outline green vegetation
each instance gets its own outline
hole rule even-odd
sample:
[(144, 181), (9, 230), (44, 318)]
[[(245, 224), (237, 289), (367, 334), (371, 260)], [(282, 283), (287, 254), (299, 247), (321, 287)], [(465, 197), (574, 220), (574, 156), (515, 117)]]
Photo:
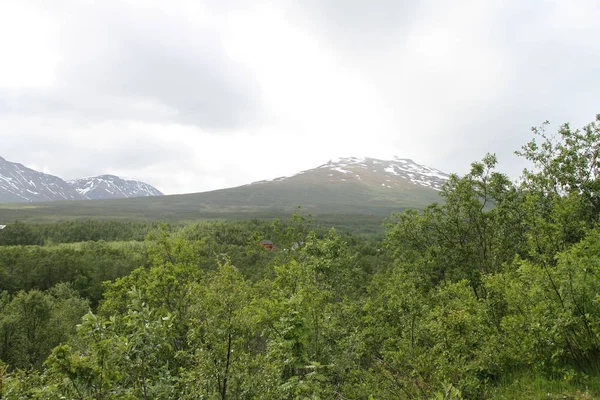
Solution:
[(26, 224), (20, 221), (8, 224), (5, 229), (0, 231), (0, 245), (47, 245), (55, 243), (74, 243), (92, 241), (124, 241), (128, 240), (141, 241), (151, 231), (160, 225), (159, 224), (142, 222), (101, 220), (76, 220), (74, 221), (67, 221), (51, 224)]
[[(21, 224), (1, 234), (0, 259), (0, 394), (6, 399), (403, 399), (590, 399), (600, 397), (600, 180), (597, 169), (600, 157), (600, 118), (580, 131), (563, 125), (555, 138), (548, 138), (542, 128), (534, 130), (537, 137), (520, 151), (534, 166), (518, 185), (496, 170), (496, 157), (488, 154), (463, 177), (453, 176), (445, 186), (440, 203), (394, 214), (387, 220), (384, 237), (336, 231), (305, 214), (295, 214), (288, 220), (207, 221), (177, 225), (97, 221), (76, 221), (51, 224)], [(273, 251), (258, 244), (263, 238), (275, 242)]]

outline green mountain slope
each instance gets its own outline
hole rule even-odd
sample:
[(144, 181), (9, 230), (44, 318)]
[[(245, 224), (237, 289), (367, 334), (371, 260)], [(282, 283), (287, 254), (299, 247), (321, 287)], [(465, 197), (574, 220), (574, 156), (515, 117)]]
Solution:
[(179, 195), (123, 199), (51, 202), (47, 203), (13, 204), (0, 204), (0, 222), (8, 222), (16, 220), (48, 221), (53, 220), (81, 218), (130, 219), (181, 221), (213, 218), (226, 219), (269, 218), (292, 214), (299, 204), (306, 212), (339, 220), (355, 217), (360, 221), (360, 216), (379, 221), (393, 212), (409, 208), (420, 208), (434, 201), (439, 201), (438, 191), (448, 175), (408, 160), (386, 161), (382, 160), (349, 158), (332, 161), (317, 168), (301, 172), (293, 176), (258, 182), (243, 186), (207, 192)]

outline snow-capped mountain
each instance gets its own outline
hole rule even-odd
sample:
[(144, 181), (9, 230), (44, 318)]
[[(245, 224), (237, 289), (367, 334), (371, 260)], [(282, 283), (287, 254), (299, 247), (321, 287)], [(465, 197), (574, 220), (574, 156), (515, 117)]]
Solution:
[(83, 178), (68, 182), (58, 177), (40, 172), (26, 167), (21, 164), (10, 162), (0, 156), (0, 202), (37, 202), (63, 200), (78, 200), (156, 196), (163, 195), (160, 191), (148, 184), (133, 180), (127, 180), (111, 175), (102, 175), (97, 177)]
[(76, 179), (68, 182), (79, 194), (90, 199), (100, 199), (123, 198), (135, 197), (158, 196), (164, 195), (151, 185), (135, 180), (125, 179), (112, 175), (101, 175), (99, 176)]
[(58, 177), (33, 170), (18, 163), (11, 163), (0, 156), (0, 202), (21, 202), (44, 201), (67, 200), (82, 200), (86, 198), (79, 194), (66, 182)]
[(409, 159), (394, 158), (393, 160), (385, 160), (370, 158), (347, 157), (335, 159), (314, 169), (306, 170), (290, 176), (276, 178), (269, 181), (260, 181), (252, 184), (263, 184), (269, 182), (314, 182), (319, 181), (333, 184), (348, 183), (358, 183), (371, 186), (379, 186), (390, 189), (395, 188), (409, 188), (413, 186), (421, 187), (439, 191), (450, 176), (438, 170), (415, 162)]
[[(184, 220), (214, 218), (266, 218), (291, 215), (301, 206), (303, 212), (337, 221), (343, 226), (361, 221), (375, 229), (372, 224), (379, 226), (382, 218), (407, 209), (421, 209), (434, 202), (444, 202), (439, 192), (450, 175), (428, 166), (422, 165), (408, 159), (383, 160), (379, 159), (350, 157), (332, 160), (322, 165), (292, 175), (235, 187), (205, 192), (156, 197), (142, 197), (135, 199), (96, 200), (73, 203), (58, 202), (33, 209), (27, 215), (29, 219), (44, 218), (50, 214), (53, 218), (125, 218), (144, 218), (150, 220)], [(81, 196), (106, 196), (105, 189), (117, 194), (115, 179), (100, 176), (72, 182), (75, 192)], [(0, 206), (0, 215), (6, 220), (14, 220), (23, 216), (22, 210)]]

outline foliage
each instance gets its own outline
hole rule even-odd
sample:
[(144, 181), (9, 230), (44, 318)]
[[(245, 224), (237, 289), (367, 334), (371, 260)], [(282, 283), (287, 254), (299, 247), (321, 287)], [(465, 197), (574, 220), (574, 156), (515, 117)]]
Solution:
[(124, 315), (115, 316), (105, 319), (91, 313), (85, 315), (77, 330), (77, 336), (72, 345), (57, 346), (46, 362), (49, 374), (66, 383), (61, 389), (63, 395), (80, 398), (108, 399), (127, 398), (136, 399), (173, 398), (172, 387), (174, 383), (169, 366), (174, 357), (170, 336), (173, 328), (170, 315), (159, 316), (148, 307), (134, 290), (127, 311)]
[(46, 245), (60, 243), (69, 243), (93, 241), (106, 241), (143, 240), (144, 236), (158, 225), (154, 223), (123, 221), (83, 220), (79, 221), (65, 221), (54, 223), (25, 223), (18, 221), (7, 224), (5, 228), (0, 231), (0, 246), (13, 245)]
[[(533, 164), (519, 183), (496, 171), (496, 156), (488, 154), (463, 177), (452, 176), (441, 192), (441, 203), (394, 215), (387, 222), (385, 239), (321, 229), (311, 216), (295, 213), (289, 220), (230, 222), (201, 222), (184, 226), (160, 225), (146, 232), (145, 242), (94, 242), (48, 245), (48, 239), (70, 241), (68, 225), (56, 225), (56, 232), (39, 226), (14, 223), (8, 236), (14, 245), (0, 247), (0, 394), (5, 398), (160, 399), (366, 399), (599, 398), (600, 320), (600, 180), (597, 171), (600, 143), (599, 118), (579, 131), (563, 125), (555, 138), (546, 135), (543, 127), (533, 130), (537, 137), (519, 152)], [(105, 226), (113, 239), (134, 240), (148, 225), (90, 224), (73, 225), (75, 231), (90, 232)], [(258, 244), (263, 239), (273, 240), (276, 248), (269, 250)]]
[(35, 290), (27, 292), (20, 292), (14, 296), (10, 296), (7, 292), (2, 292), (0, 296), (0, 359), (7, 363), (14, 368), (39, 368), (49, 354), (53, 347), (67, 340), (74, 331), (75, 323), (90, 309), (87, 301), (83, 299), (67, 284), (59, 284), (46, 292)]

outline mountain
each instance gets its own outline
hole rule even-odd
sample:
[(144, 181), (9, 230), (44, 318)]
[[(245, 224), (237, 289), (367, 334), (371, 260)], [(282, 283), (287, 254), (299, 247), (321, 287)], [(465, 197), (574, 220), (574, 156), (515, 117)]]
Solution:
[(449, 176), (443, 172), (407, 159), (384, 160), (352, 157), (333, 160), (318, 167), (300, 172), (291, 176), (256, 182), (242, 186), (205, 192), (178, 195), (52, 203), (40, 203), (23, 207), (0, 207), (0, 213), (5, 221), (20, 220), (42, 221), (47, 220), (86, 218), (141, 220), (189, 221), (207, 219), (241, 219), (287, 217), (294, 213), (300, 204), (303, 212), (317, 216), (321, 222), (341, 227), (362, 224), (372, 230), (380, 229), (382, 219), (393, 213), (409, 208), (422, 208), (435, 201), (440, 201), (439, 190)]
[(76, 192), (67, 182), (58, 177), (33, 170), (18, 163), (11, 163), (0, 156), (0, 202), (21, 202), (44, 201), (67, 200), (83, 200), (85, 197)]
[(291, 176), (256, 182), (252, 184), (267, 184), (273, 182), (297, 182), (314, 183), (318, 182), (334, 184), (351, 183), (357, 183), (368, 186), (379, 186), (390, 189), (407, 189), (413, 187), (422, 187), (440, 191), (443, 184), (448, 179), (449, 175), (433, 168), (416, 163), (409, 159), (394, 158), (393, 160), (384, 160), (369, 158), (348, 157), (332, 160), (316, 168), (300, 172)]
[(67, 182), (81, 195), (93, 200), (153, 196), (162, 196), (163, 194), (151, 185), (135, 180), (125, 179), (112, 175), (100, 175), (100, 176), (81, 178)]
[(257, 182), (240, 187), (199, 194), (206, 202), (218, 202), (223, 205), (267, 206), (284, 209), (299, 205), (311, 212), (338, 213), (342, 212), (387, 215), (391, 212), (409, 208), (421, 208), (432, 202), (440, 200), (439, 191), (449, 175), (433, 168), (416, 163), (409, 159), (401, 159), (385, 160), (370, 158), (349, 157), (336, 159), (312, 169), (306, 170), (293, 175)]
[(126, 198), (148, 196), (159, 196), (163, 194), (151, 185), (138, 181), (123, 179), (113, 175), (103, 175), (95, 177), (83, 178), (67, 182), (58, 177), (40, 172), (26, 167), (21, 164), (10, 162), (0, 156), (0, 203), (37, 202), (42, 202), (62, 200), (86, 200)]

